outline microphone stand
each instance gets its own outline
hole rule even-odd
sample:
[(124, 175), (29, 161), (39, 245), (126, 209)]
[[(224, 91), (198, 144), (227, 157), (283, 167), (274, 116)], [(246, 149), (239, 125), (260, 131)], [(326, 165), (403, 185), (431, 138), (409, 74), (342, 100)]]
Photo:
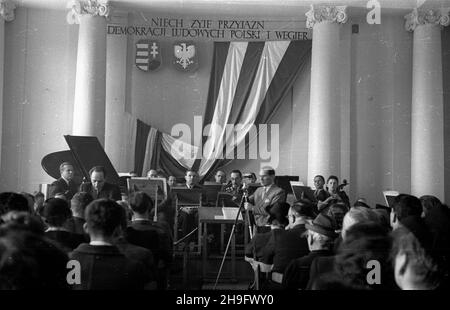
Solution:
[[(236, 227), (239, 220), (239, 217), (242, 211), (243, 205), (244, 202), (247, 197), (247, 192), (245, 188), (244, 191), (235, 220), (234, 221), (233, 225), (227, 244), (221, 263), (215, 282), (213, 290), (214, 289), (215, 290), (217, 286), (223, 267), (232, 239), (234, 236)], [(250, 221), (249, 220), (249, 224), (250, 236), (253, 237)], [(247, 215), (248, 217), (248, 213), (247, 211)]]

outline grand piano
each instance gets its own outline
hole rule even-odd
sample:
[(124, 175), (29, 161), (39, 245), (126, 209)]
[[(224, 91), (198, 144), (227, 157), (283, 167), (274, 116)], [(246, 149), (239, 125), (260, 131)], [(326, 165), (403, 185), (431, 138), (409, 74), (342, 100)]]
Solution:
[(74, 169), (74, 177), (77, 182), (80, 183), (84, 180), (86, 182), (90, 182), (89, 170), (93, 167), (98, 165), (106, 167), (106, 181), (119, 186), (122, 192), (126, 192), (126, 179), (120, 178), (118, 174), (104, 150), (97, 137), (91, 136), (79, 136), (63, 135), (67, 143), (69, 150), (53, 152), (43, 157), (41, 161), (41, 166), (47, 174), (56, 179), (60, 177), (59, 167), (62, 162), (72, 162)]

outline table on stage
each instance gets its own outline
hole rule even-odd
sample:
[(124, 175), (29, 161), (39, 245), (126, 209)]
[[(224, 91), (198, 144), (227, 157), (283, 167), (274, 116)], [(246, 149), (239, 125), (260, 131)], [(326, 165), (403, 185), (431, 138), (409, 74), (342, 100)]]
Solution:
[[(205, 207), (200, 207), (198, 210), (200, 235), (202, 236), (202, 275), (204, 280), (206, 277), (206, 271), (208, 251), (208, 244), (207, 240), (208, 234), (207, 228), (208, 224), (224, 224), (233, 225), (237, 216), (238, 208)], [(236, 278), (236, 242), (235, 240), (236, 230), (232, 237), (231, 242), (230, 248), (231, 256), (231, 277), (234, 281)], [(248, 237), (248, 233), (246, 229), (244, 229), (244, 243), (247, 244)], [(241, 213), (239, 218), (238, 223), (245, 223)]]

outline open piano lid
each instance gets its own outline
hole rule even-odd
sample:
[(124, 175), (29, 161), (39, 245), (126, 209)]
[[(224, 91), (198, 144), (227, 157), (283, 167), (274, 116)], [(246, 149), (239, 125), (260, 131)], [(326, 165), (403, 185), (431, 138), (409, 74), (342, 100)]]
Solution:
[(79, 175), (82, 179), (84, 177), (89, 181), (89, 170), (95, 166), (103, 166), (106, 171), (106, 182), (119, 185), (121, 183), (119, 176), (97, 138), (92, 136), (75, 136), (65, 135), (64, 137), (71, 151), (62, 151), (49, 154), (44, 157), (41, 162), (42, 167), (48, 174), (56, 179), (60, 177), (59, 166), (63, 161), (68, 161), (73, 163), (75, 171), (75, 175)]

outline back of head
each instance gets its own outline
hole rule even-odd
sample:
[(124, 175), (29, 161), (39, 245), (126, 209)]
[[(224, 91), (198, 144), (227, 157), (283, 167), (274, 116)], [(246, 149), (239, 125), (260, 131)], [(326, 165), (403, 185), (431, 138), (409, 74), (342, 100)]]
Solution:
[(307, 218), (313, 218), (314, 216), (314, 209), (312, 203), (308, 200), (304, 199), (300, 199), (300, 200), (295, 201), (291, 208), (295, 212), (296, 212), (299, 216)]
[(341, 230), (343, 225), (343, 221), (344, 217), (348, 211), (348, 208), (343, 204), (339, 202), (331, 204), (328, 210), (327, 215), (333, 218), (336, 224), (337, 228), (337, 230)]
[(346, 233), (346, 237), (340, 245), (336, 257), (335, 271), (341, 276), (349, 280), (353, 285), (362, 286), (367, 286), (367, 271), (368, 273), (367, 264), (370, 261), (377, 261), (381, 267), (381, 276), (383, 287), (390, 287), (393, 281), (389, 281), (392, 274), (389, 263), (389, 252), (391, 248), (391, 241), (388, 230), (377, 222), (356, 223), (348, 229)]
[(123, 208), (114, 201), (107, 199), (99, 199), (94, 201), (88, 205), (85, 211), (85, 218), (89, 232), (89, 235), (93, 233), (98, 234), (105, 236), (111, 237), (118, 226), (121, 225)]
[(143, 214), (152, 210), (153, 208), (153, 201), (146, 193), (139, 191), (131, 194), (129, 198), (129, 204), (132, 211), (139, 214)]
[(25, 212), (10, 211), (9, 213), (5, 214), (2, 218), (5, 224), (1, 225), (4, 229), (13, 230), (17, 230), (22, 231), (20, 230), (31, 232), (38, 235), (44, 235), (44, 225), (42, 221), (38, 216)]
[(288, 203), (284, 202), (278, 202), (280, 203), (276, 203), (270, 207), (269, 211), (268, 209), (269, 217), (268, 222), (272, 224), (276, 221), (279, 224), (285, 226), (288, 224), (288, 220), (287, 216), (289, 211), (290, 206)]
[(0, 215), (6, 213), (10, 211), (19, 211), (30, 212), (30, 210), (27, 199), (22, 195), (12, 192), (4, 192), (0, 194)]
[(68, 285), (66, 279), (67, 271), (66, 266), (68, 259), (67, 255), (60, 250), (54, 245), (41, 236), (25, 231), (19, 231), (2, 228), (0, 230), (0, 289), (68, 289)]
[(424, 212), (426, 213), (426, 212), (436, 208), (440, 208), (442, 205), (441, 201), (436, 197), (431, 195), (423, 195), (425, 196), (421, 196), (420, 199), (423, 209)]
[(401, 194), (395, 197), (393, 206), (393, 210), (397, 218), (400, 222), (404, 219), (410, 216), (420, 217), (422, 213), (422, 205), (420, 201), (417, 197), (411, 195), (405, 194)]
[(84, 214), (85, 209), (93, 200), (93, 199), (92, 195), (86, 192), (78, 192), (72, 197), (71, 202), (71, 207), (75, 210), (73, 211), (80, 214)]
[(44, 215), (45, 219), (49, 226), (58, 227), (63, 226), (66, 221), (72, 216), (68, 203), (64, 200), (59, 198), (50, 198), (45, 201), (44, 206)]
[[(432, 289), (438, 286), (442, 278), (441, 270), (439, 270), (438, 265), (431, 254), (424, 248), (419, 240), (411, 231), (404, 227), (401, 227), (393, 232), (393, 237), (394, 241), (392, 249), (392, 256), (395, 266), (395, 277), (398, 285), (402, 288), (407, 284), (413, 287), (424, 289)], [(404, 278), (407, 269), (410, 271), (409, 276)], [(406, 279), (410, 283), (405, 283), (402, 278)]]
[(342, 230), (343, 236), (345, 239), (345, 234), (348, 229), (352, 226), (358, 223), (377, 222), (379, 222), (379, 219), (376, 213), (372, 210), (365, 207), (352, 207), (345, 215), (343, 219), (343, 225)]

